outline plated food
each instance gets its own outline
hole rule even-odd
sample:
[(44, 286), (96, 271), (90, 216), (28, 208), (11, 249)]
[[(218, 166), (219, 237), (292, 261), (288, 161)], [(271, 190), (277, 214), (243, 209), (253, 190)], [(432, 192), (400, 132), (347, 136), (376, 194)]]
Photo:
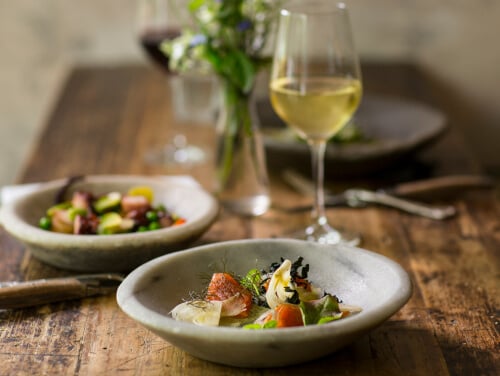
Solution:
[[(117, 301), (122, 310), (132, 318), (173, 345), (197, 357), (222, 364), (243, 367), (267, 367), (284, 366), (308, 361), (331, 353), (352, 342), (386, 320), (403, 306), (411, 295), (411, 284), (407, 273), (394, 261), (373, 252), (354, 247), (326, 245), (290, 239), (247, 239), (210, 244), (184, 250), (159, 257), (140, 266), (127, 276), (117, 290)], [(174, 319), (171, 314), (175, 307), (191, 298), (193, 292), (205, 292), (213, 273), (226, 272), (233, 276), (245, 276), (251, 269), (268, 270), (272, 263), (279, 261), (280, 257), (293, 263), (302, 256), (310, 266), (310, 277), (316, 286), (339, 297), (344, 303), (363, 308), (360, 312), (323, 324), (304, 325), (274, 329), (245, 330), (240, 327), (199, 325)]]
[[(164, 204), (154, 204), (154, 192), (150, 186), (133, 186), (124, 193), (117, 191), (97, 195), (90, 191), (80, 190), (75, 190), (67, 200), (59, 198), (60, 194), (56, 195), (56, 203), (47, 209), (43, 217), (39, 219), (39, 224), (42, 229), (61, 233), (87, 235), (107, 235), (149, 231), (185, 224), (185, 219), (167, 210)], [(71, 180), (71, 184), (64, 186), (64, 191), (68, 190), (74, 184)]]
[(90, 235), (54, 232), (40, 228), (39, 221), (54, 203), (54, 199), (67, 183), (67, 179), (43, 183), (35, 190), (19, 197), (1, 208), (0, 215), (2, 224), (7, 231), (24, 243), (34, 257), (53, 266), (73, 270), (91, 272), (126, 272), (155, 257), (185, 248), (201, 236), (214, 223), (219, 211), (218, 201), (194, 181), (189, 181), (173, 176), (158, 176), (154, 177), (127, 175), (93, 175), (75, 183), (66, 191), (65, 202), (75, 191), (90, 192), (99, 197), (107, 195), (111, 192), (127, 192), (135, 187), (148, 187), (152, 192), (153, 198), (152, 207), (163, 206), (169, 212), (185, 220), (182, 225), (166, 227), (152, 231), (125, 233), (116, 233), (111, 236)]
[(255, 268), (251, 269), (242, 277), (235, 276), (228, 272), (216, 272), (212, 276), (203, 298), (190, 299), (176, 306), (171, 312), (172, 317), (177, 320), (208, 326), (225, 326), (242, 327), (246, 329), (270, 329), (323, 324), (344, 318), (354, 313), (362, 311), (360, 307), (349, 306), (341, 302), (338, 297), (314, 285), (308, 278), (309, 264), (303, 264), (303, 258), (299, 257), (295, 262), (281, 258), (280, 262), (272, 262), (267, 269), (260, 270)]

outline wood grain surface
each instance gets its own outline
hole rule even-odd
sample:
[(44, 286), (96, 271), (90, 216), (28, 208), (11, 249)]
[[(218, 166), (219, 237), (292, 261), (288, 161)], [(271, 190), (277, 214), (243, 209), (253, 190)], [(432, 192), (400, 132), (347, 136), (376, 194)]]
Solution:
[[(437, 202), (456, 205), (459, 213), (454, 219), (437, 221), (404, 214), (391, 209), (372, 206), (360, 209), (337, 208), (327, 211), (332, 224), (360, 232), (363, 236), (363, 247), (387, 256), (401, 264), (409, 273), (414, 285), (413, 296), (404, 308), (381, 326), (347, 347), (322, 359), (292, 367), (260, 370), (231, 368), (196, 359), (164, 341), (127, 317), (119, 308), (113, 295), (77, 300), (25, 309), (0, 311), (0, 375), (7, 375), (300, 375), (499, 375), (499, 304), (500, 216), (498, 180), (496, 188), (464, 191)], [(214, 128), (208, 125), (176, 125), (173, 119), (165, 77), (152, 69), (134, 66), (78, 67), (70, 74), (19, 178), (18, 182), (37, 182), (79, 174), (192, 174), (207, 190), (212, 190), (213, 169), (211, 161), (187, 170), (145, 163), (144, 154), (147, 149), (159, 146), (181, 128), (192, 142), (205, 145), (209, 153), (213, 150)], [(436, 143), (420, 153), (400, 169), (373, 176), (335, 182), (330, 185), (339, 190), (354, 184), (375, 188), (406, 179), (462, 173), (478, 173), (482, 171), (451, 123), (447, 133)], [(366, 91), (420, 100), (444, 109), (452, 121), (461, 121), (453, 113), (452, 96), (436, 95), (443, 92), (426, 73), (411, 65), (401, 64), (367, 64), (363, 69)], [(277, 237), (305, 224), (309, 218), (308, 213), (290, 215), (273, 209), (260, 218), (241, 218), (223, 210), (215, 225), (196, 243), (201, 244), (233, 239)], [(0, 281), (17, 281), (66, 276), (72, 273), (45, 265), (33, 258), (19, 242), (0, 229)], [(292, 190), (281, 180), (279, 171), (271, 171), (273, 202), (282, 205), (308, 204), (311, 198), (301, 196)]]

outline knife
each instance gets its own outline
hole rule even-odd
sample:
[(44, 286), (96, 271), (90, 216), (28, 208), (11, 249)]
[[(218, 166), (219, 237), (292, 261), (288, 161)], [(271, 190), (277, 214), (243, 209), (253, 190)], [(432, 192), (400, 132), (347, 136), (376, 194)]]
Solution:
[[(448, 196), (466, 189), (479, 188), (490, 188), (494, 186), (494, 180), (486, 176), (476, 175), (453, 175), (397, 184), (391, 188), (374, 191), (355, 189), (350, 189), (342, 193), (333, 195), (328, 193), (325, 197), (325, 207), (346, 206), (356, 207), (363, 206), (369, 203), (375, 203), (393, 207), (415, 214), (422, 215), (435, 219), (443, 219), (455, 215), (454, 207), (449, 206), (442, 208), (438, 208), (407, 200), (409, 198), (416, 198)], [(303, 194), (310, 195), (314, 190), (314, 185), (310, 180), (291, 170), (285, 170), (283, 174), (284, 180), (295, 189)], [(297, 207), (279, 208), (290, 213), (308, 211), (312, 209), (312, 205), (306, 205)]]
[(120, 274), (90, 274), (88, 275), (83, 275), (59, 278), (43, 279), (21, 282), (6, 282), (0, 283), (0, 309), (10, 309), (23, 308), (69, 300), (108, 294), (114, 292), (125, 277)]

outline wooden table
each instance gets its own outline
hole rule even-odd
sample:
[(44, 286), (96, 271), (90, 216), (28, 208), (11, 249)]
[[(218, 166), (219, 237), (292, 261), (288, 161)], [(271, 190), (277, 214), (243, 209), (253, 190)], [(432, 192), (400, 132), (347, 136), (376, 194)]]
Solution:
[[(236, 369), (206, 362), (192, 357), (160, 339), (131, 320), (118, 307), (113, 295), (13, 311), (0, 311), (0, 375), (74, 374), (85, 375), (138, 374), (245, 375), (333, 374), (356, 375), (500, 375), (499, 357), (498, 279), (500, 254), (500, 211), (498, 189), (463, 192), (447, 201), (458, 208), (460, 215), (450, 220), (438, 222), (379, 207), (359, 209), (340, 208), (327, 211), (334, 225), (340, 224), (363, 234), (363, 247), (397, 260), (409, 273), (414, 283), (414, 293), (407, 305), (387, 322), (346, 348), (323, 359), (294, 367), (270, 370)], [(18, 180), (22, 182), (44, 181), (76, 174), (121, 173), (144, 174), (177, 174), (185, 171), (146, 164), (143, 158), (145, 149), (165, 142), (173, 131), (165, 126), (171, 116), (167, 89), (162, 76), (152, 69), (133, 66), (113, 67), (79, 67), (72, 72)], [(452, 93), (444, 95), (443, 86), (438, 88), (432, 78), (411, 65), (399, 64), (388, 65), (368, 64), (364, 69), (366, 91), (424, 100), (444, 108), (452, 122), (450, 131), (435, 145), (419, 155), (418, 159), (431, 166), (432, 174), (475, 173), (481, 170), (452, 127), (460, 120), (461, 108), (454, 107)], [(241, 218), (223, 211), (215, 224), (198, 243), (203, 243), (244, 238), (265, 238), (282, 234), (285, 226), (305, 224), (309, 214), (288, 215), (271, 209), (263, 216), (255, 219)], [(68, 271), (58, 270), (34, 260), (21, 244), (0, 229), (0, 280), (23, 280), (69, 275)], [(310, 201), (288, 188), (272, 170), (272, 197), (277, 203)], [(194, 142), (206, 142), (207, 147), (213, 140), (213, 127), (185, 128)], [(191, 168), (190, 173), (210, 190), (213, 171), (209, 164)]]

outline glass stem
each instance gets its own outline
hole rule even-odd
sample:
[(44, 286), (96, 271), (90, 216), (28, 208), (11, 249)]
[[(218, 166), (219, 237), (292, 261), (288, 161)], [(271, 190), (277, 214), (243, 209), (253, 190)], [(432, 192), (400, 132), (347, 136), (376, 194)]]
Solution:
[(314, 208), (312, 215), (314, 222), (321, 226), (325, 225), (327, 223), (327, 219), (325, 213), (324, 183), (324, 158), (326, 147), (326, 141), (309, 141), (309, 145), (311, 150), (312, 160), (312, 170), (315, 187)]

